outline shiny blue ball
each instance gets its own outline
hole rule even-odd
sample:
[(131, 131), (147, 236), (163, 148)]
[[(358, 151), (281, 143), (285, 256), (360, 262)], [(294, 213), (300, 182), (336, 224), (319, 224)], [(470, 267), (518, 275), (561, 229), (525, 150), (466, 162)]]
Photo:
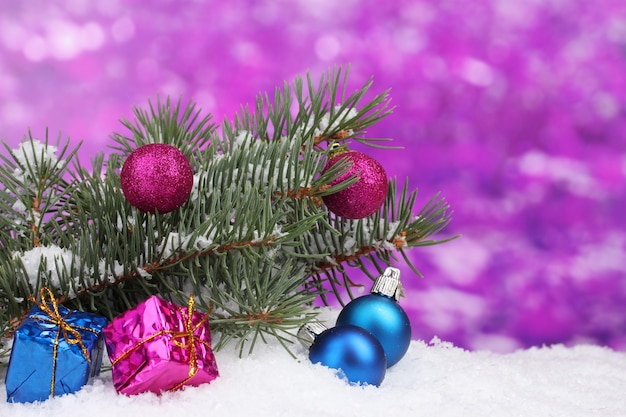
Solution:
[(383, 348), (376, 338), (363, 329), (351, 325), (330, 328), (319, 334), (309, 349), (309, 357), (312, 363), (319, 363), (330, 368), (339, 370), (339, 375), (346, 378), (349, 382), (359, 384), (367, 384), (379, 386), (383, 380), (386, 372), (386, 360)]
[(360, 327), (368, 331), (376, 337), (382, 345), (385, 352), (388, 367), (393, 366), (405, 355), (409, 347), (411, 339), (411, 327), (409, 319), (406, 313), (398, 303), (390, 297), (379, 294), (371, 294), (354, 299), (346, 305), (339, 314), (336, 324), (338, 326), (351, 324)]

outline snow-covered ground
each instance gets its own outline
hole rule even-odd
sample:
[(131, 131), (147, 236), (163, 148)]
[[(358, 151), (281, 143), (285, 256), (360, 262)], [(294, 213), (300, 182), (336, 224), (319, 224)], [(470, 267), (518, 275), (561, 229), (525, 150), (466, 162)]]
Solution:
[(626, 353), (595, 346), (557, 346), (527, 349), (508, 354), (498, 354), (484, 351), (470, 352), (436, 339), (430, 342), (413, 341), (407, 354), (398, 364), (388, 370), (385, 379), (379, 388), (352, 386), (337, 378), (332, 370), (309, 363), (304, 348), (296, 347), (297, 360), (293, 360), (279, 344), (257, 345), (252, 355), (240, 359), (235, 349), (224, 349), (216, 354), (221, 376), (210, 384), (160, 396), (146, 394), (130, 397), (116, 394), (112, 384), (110, 372), (106, 372), (76, 394), (59, 397), (35, 404), (7, 404), (4, 384), (0, 390), (0, 417), (87, 415), (91, 417), (146, 416), (154, 417), (191, 416), (250, 416), (343, 416), (414, 416), (442, 417), (449, 416), (526, 416), (609, 417), (626, 416)]

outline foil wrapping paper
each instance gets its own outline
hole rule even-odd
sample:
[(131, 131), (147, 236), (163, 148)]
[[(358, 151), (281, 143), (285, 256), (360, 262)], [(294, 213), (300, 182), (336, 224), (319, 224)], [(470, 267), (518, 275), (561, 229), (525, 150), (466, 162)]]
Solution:
[(102, 330), (108, 321), (104, 316), (71, 310), (61, 306), (56, 306), (63, 320), (80, 335), (80, 340), (89, 356), (88, 360), (74, 335), (66, 339), (67, 334), (40, 307), (35, 306), (14, 334), (14, 341), (6, 376), (7, 401), (25, 403), (45, 400), (51, 397), (78, 391), (93, 377), (99, 375), (104, 348), (104, 341)]
[(178, 389), (185, 385), (194, 386), (210, 382), (219, 376), (217, 365), (210, 345), (211, 339), (209, 323), (204, 314), (197, 312), (192, 312), (189, 318), (189, 307), (181, 307), (153, 295), (132, 309), (115, 318), (103, 331), (107, 349), (112, 365), (112, 377), (114, 386), (118, 393), (132, 395), (147, 392), (159, 393)]

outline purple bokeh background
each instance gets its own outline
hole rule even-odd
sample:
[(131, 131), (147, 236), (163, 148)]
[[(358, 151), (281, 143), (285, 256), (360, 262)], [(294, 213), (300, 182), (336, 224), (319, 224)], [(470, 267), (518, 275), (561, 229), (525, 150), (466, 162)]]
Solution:
[(85, 162), (110, 144), (109, 133), (120, 128), (119, 119), (158, 94), (195, 100), (218, 121), (232, 117), (242, 103), (253, 103), (254, 97), (310, 70), (315, 79), (332, 66), (350, 64), (353, 89), (374, 75), (374, 93), (390, 88), (396, 111), (367, 132), (374, 137), (392, 137), (404, 151), (365, 150), (384, 164), (390, 177), (409, 178), (411, 186), (420, 190), (419, 206), (440, 190), (454, 208), (453, 220), (443, 236), (460, 233), (463, 237), (445, 245), (413, 250), (409, 255), (427, 278), (421, 280), (405, 269), (402, 276), (408, 295), (402, 302), (412, 319), (414, 337), (429, 340), (435, 335), (467, 348), (500, 351), (552, 343), (597, 343), (626, 351), (626, 185), (626, 1), (539, 0), (529, 1), (488, 0), (308, 1), (162, 1), (70, 0), (58, 2), (34, 0), (2, 3), (0, 13), (0, 138), (15, 147), (30, 126), (35, 137), (43, 137), (47, 125), (53, 137), (60, 131), (75, 143), (84, 140), (80, 158)]

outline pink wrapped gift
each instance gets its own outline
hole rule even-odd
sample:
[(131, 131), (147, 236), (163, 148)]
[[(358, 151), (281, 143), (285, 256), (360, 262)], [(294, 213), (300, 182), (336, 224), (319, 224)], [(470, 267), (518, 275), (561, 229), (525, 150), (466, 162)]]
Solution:
[(150, 391), (158, 394), (163, 391), (174, 391), (187, 385), (194, 386), (210, 382), (219, 376), (216, 361), (210, 344), (211, 338), (207, 315), (193, 311), (194, 300), (191, 296), (188, 307), (181, 307), (160, 298), (153, 296), (117, 317), (103, 329), (107, 349), (112, 365), (112, 379), (118, 393), (132, 395)]

